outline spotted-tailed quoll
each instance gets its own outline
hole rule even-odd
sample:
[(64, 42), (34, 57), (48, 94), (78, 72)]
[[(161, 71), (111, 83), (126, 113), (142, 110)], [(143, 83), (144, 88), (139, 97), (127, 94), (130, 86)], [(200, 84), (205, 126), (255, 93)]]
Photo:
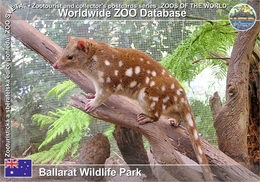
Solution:
[[(159, 120), (160, 116), (163, 115), (170, 118), (177, 118), (177, 121), (183, 120), (189, 133), (190, 139), (192, 143), (199, 163), (202, 164), (208, 164), (207, 159), (203, 151), (200, 139), (190, 105), (189, 104), (184, 90), (176, 79), (159, 63), (145, 53), (135, 49), (123, 48), (115, 48), (105, 43), (83, 38), (75, 38), (69, 37), (69, 42), (61, 58), (53, 64), (53, 68), (60, 70), (81, 70), (88, 78), (92, 80), (95, 88), (95, 97), (88, 100), (85, 108), (86, 112), (91, 112), (97, 107), (107, 100), (107, 98), (113, 94), (122, 95), (137, 100), (144, 112), (137, 115), (137, 120), (140, 124), (144, 124), (148, 122), (153, 122)], [(211, 171), (209, 167), (205, 165), (202, 165), (202, 168), (205, 180), (209, 181), (213, 180)]]

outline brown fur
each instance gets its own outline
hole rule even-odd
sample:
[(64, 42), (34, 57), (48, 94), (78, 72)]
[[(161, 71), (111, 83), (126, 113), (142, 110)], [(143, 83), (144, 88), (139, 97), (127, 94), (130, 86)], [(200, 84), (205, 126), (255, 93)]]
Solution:
[[(160, 64), (146, 54), (138, 50), (122, 48), (114, 48), (104, 43), (82, 38), (72, 38), (70, 41), (65, 50), (63, 56), (52, 66), (56, 69), (65, 70), (80, 70), (93, 81), (96, 93), (94, 99), (89, 99), (85, 111), (90, 112), (103, 103), (110, 95), (114, 94), (123, 95), (138, 101), (144, 112), (137, 116), (137, 121), (142, 124), (159, 120), (160, 116), (163, 115), (173, 118), (178, 121), (183, 120), (186, 126), (199, 163), (204, 164), (208, 164), (207, 160), (203, 151), (194, 118), (193, 119), (192, 111), (185, 94), (184, 90), (176, 79)], [(209, 167), (202, 167), (205, 179), (208, 180), (212, 180), (211, 172)]]

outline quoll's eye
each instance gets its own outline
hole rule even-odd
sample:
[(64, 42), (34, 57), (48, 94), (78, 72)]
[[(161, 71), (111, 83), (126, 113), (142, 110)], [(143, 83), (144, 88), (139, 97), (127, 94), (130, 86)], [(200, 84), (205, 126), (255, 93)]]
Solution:
[(73, 59), (73, 56), (68, 56), (68, 59), (71, 60)]

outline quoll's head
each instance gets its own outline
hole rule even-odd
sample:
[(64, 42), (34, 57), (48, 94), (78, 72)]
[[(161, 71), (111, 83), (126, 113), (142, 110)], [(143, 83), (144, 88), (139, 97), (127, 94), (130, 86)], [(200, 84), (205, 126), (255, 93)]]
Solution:
[(95, 52), (95, 43), (92, 41), (87, 39), (81, 38), (76, 38), (68, 37), (68, 40), (69, 42), (65, 49), (63, 54), (61, 58), (53, 64), (53, 68), (55, 69), (64, 70), (75, 70), (84, 69), (87, 64), (87, 62), (91, 59)]

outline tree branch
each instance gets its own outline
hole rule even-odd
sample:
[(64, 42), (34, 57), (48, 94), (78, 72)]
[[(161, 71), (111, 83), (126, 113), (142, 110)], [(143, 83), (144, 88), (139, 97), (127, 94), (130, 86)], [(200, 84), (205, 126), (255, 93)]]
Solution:
[(224, 60), (228, 66), (230, 58), (224, 56), (218, 53), (212, 51), (211, 53), (210, 51), (211, 54), (215, 56), (216, 57), (212, 57), (202, 58), (198, 59), (192, 62), (192, 64), (198, 63), (199, 61), (209, 59), (217, 59)]
[[(218, 139), (219, 148), (226, 154), (247, 167), (249, 163), (248, 156), (247, 141), (250, 105), (248, 88), (249, 82), (250, 58), (251, 58), (260, 29), (260, 22), (256, 21), (255, 25), (250, 29), (246, 31), (241, 31), (239, 32), (234, 44), (229, 64), (227, 76), (226, 103), (221, 110), (215, 119), (214, 127), (216, 128), (216, 132)], [(260, 1), (249, 0), (248, 3), (257, 10), (260, 5)], [(260, 14), (259, 11), (256, 11), (258, 18)]]
[[(175, 129), (170, 127), (165, 118), (162, 118), (159, 122), (140, 125), (136, 122), (136, 114), (140, 112), (140, 109), (135, 102), (123, 97), (117, 96), (111, 96), (107, 101), (93, 112), (92, 115), (103, 120), (138, 131), (146, 137), (150, 143), (152, 153), (160, 164), (177, 164), (184, 163), (174, 149), (177, 149), (185, 153), (190, 158), (195, 159), (194, 153), (186, 130), (181, 127)], [(12, 25), (11, 30), (12, 35), (40, 55), (52, 65), (62, 53), (62, 49), (56, 44), (29, 24), (13, 14), (11, 16)], [(216, 164), (212, 171), (223, 181), (249, 181), (247, 180), (254, 181), (260, 180), (258, 176), (254, 174), (247, 169), (241, 166), (204, 140), (202, 140), (205, 152), (211, 164)], [(202, 175), (190, 169), (187, 169), (183, 166), (178, 166), (175, 171), (167, 168), (168, 173), (180, 180), (195, 181), (202, 181)], [(87, 93), (93, 93), (94, 91), (91, 81), (86, 78), (83, 74), (77, 71), (72, 72), (68, 71), (62, 72), (83, 90)], [(83, 110), (85, 105), (86, 97), (82, 94), (77, 95), (73, 95), (70, 104)], [(5, 14), (7, 10), (4, 6), (0, 4), (0, 10), (1, 14), (0, 23), (3, 27), (5, 19)]]

